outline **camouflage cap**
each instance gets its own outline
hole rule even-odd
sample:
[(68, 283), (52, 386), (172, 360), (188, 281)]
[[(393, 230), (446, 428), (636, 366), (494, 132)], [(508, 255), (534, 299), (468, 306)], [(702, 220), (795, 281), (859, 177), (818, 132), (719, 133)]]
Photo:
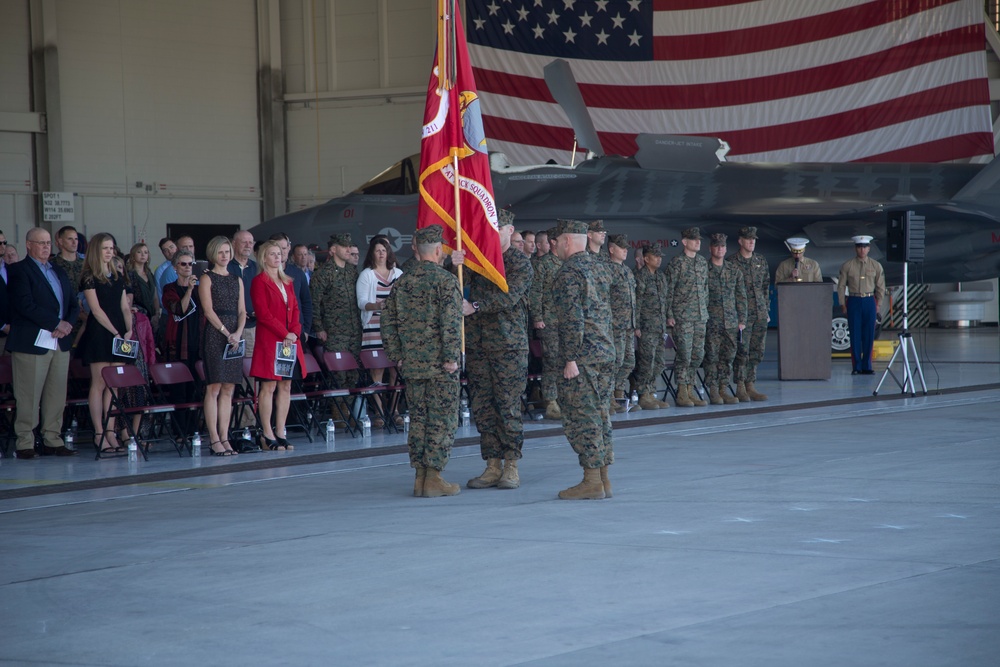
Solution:
[(696, 227), (691, 227), (693, 228), (688, 228), (682, 231), (682, 238), (688, 240), (701, 240), (700, 228)]
[(597, 219), (599, 220), (594, 220), (589, 223), (587, 231), (594, 232), (605, 232), (606, 230), (603, 224), (603, 220)]
[(588, 223), (576, 220), (560, 220), (560, 226), (561, 234), (586, 234), (589, 229)]
[(654, 244), (650, 245), (645, 245), (643, 251), (644, 255), (650, 255), (662, 257), (662, 247), (658, 244)]
[(561, 234), (561, 230), (559, 226), (553, 226), (547, 230), (547, 235), (550, 240), (557, 238)]
[(715, 247), (726, 246), (727, 242), (727, 235), (723, 233), (713, 233), (710, 237), (710, 246)]
[(498, 227), (502, 227), (508, 225), (512, 225), (514, 220), (515, 215), (512, 211), (505, 209), (498, 209)]
[(351, 233), (342, 233), (340, 234), (331, 234), (329, 238), (329, 245), (336, 245), (344, 247), (350, 247), (352, 243)]
[(627, 234), (614, 234), (608, 236), (608, 243), (611, 244), (616, 245), (621, 248), (625, 249), (629, 248), (628, 238)]
[(414, 242), (418, 245), (429, 245), (443, 242), (443, 227), (437, 224), (433, 224), (416, 230), (414, 237)]
[(758, 238), (757, 233), (757, 227), (751, 226), (740, 228), (739, 234), (739, 238), (742, 239), (752, 240)]

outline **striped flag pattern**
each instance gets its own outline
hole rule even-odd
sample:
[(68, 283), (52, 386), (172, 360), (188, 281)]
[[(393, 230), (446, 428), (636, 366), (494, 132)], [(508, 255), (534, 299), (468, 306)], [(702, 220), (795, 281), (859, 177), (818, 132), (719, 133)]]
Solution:
[(466, 0), (469, 53), (482, 100), (484, 126), (492, 151), (505, 152), (513, 164), (569, 163), (574, 131), (544, 84), (543, 67), (556, 58), (568, 59), (607, 153), (634, 155), (638, 132), (715, 136), (730, 143), (729, 160), (763, 162), (940, 162), (993, 156), (993, 137), (986, 68), (983, 12), (980, 0)]

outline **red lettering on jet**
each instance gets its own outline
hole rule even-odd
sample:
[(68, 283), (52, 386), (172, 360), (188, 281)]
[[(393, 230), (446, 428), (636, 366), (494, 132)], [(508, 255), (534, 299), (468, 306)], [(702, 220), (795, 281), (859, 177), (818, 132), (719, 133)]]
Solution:
[(352, 218), (354, 215), (354, 209), (350, 208), (343, 210), (343, 217), (346, 218)]
[(991, 239), (993, 244), (995, 244), (1000, 243), (1000, 235), (994, 232), (991, 232)]

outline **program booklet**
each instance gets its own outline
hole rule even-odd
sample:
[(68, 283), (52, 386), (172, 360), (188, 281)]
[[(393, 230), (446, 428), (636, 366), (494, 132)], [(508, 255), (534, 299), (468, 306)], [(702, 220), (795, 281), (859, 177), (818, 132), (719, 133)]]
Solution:
[(293, 376), (295, 366), (297, 359), (297, 344), (293, 344), (287, 345), (280, 341), (276, 343), (276, 348), (274, 372), (276, 376), (290, 378)]
[(245, 357), (245, 342), (247, 341), (241, 339), (236, 345), (226, 345), (223, 354), (223, 360), (229, 360)]
[(135, 360), (139, 349), (139, 343), (135, 340), (128, 340), (117, 337), (113, 339), (112, 350), (112, 355)]

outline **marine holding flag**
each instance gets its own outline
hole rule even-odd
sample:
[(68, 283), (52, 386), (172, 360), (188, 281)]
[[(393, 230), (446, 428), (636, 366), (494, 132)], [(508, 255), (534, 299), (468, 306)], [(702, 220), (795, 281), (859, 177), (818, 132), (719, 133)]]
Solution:
[[(465, 38), (455, 0), (438, 0), (439, 24), (436, 63), (429, 82), (422, 135), (417, 229), (438, 223), (445, 229), (444, 244), (447, 252), (458, 249), (465, 250), (464, 265), (493, 282), (506, 293), (507, 289), (497, 222), (497, 207), (494, 197), (479, 100), (469, 61)], [(456, 183), (458, 188), (458, 211), (456, 211)]]

